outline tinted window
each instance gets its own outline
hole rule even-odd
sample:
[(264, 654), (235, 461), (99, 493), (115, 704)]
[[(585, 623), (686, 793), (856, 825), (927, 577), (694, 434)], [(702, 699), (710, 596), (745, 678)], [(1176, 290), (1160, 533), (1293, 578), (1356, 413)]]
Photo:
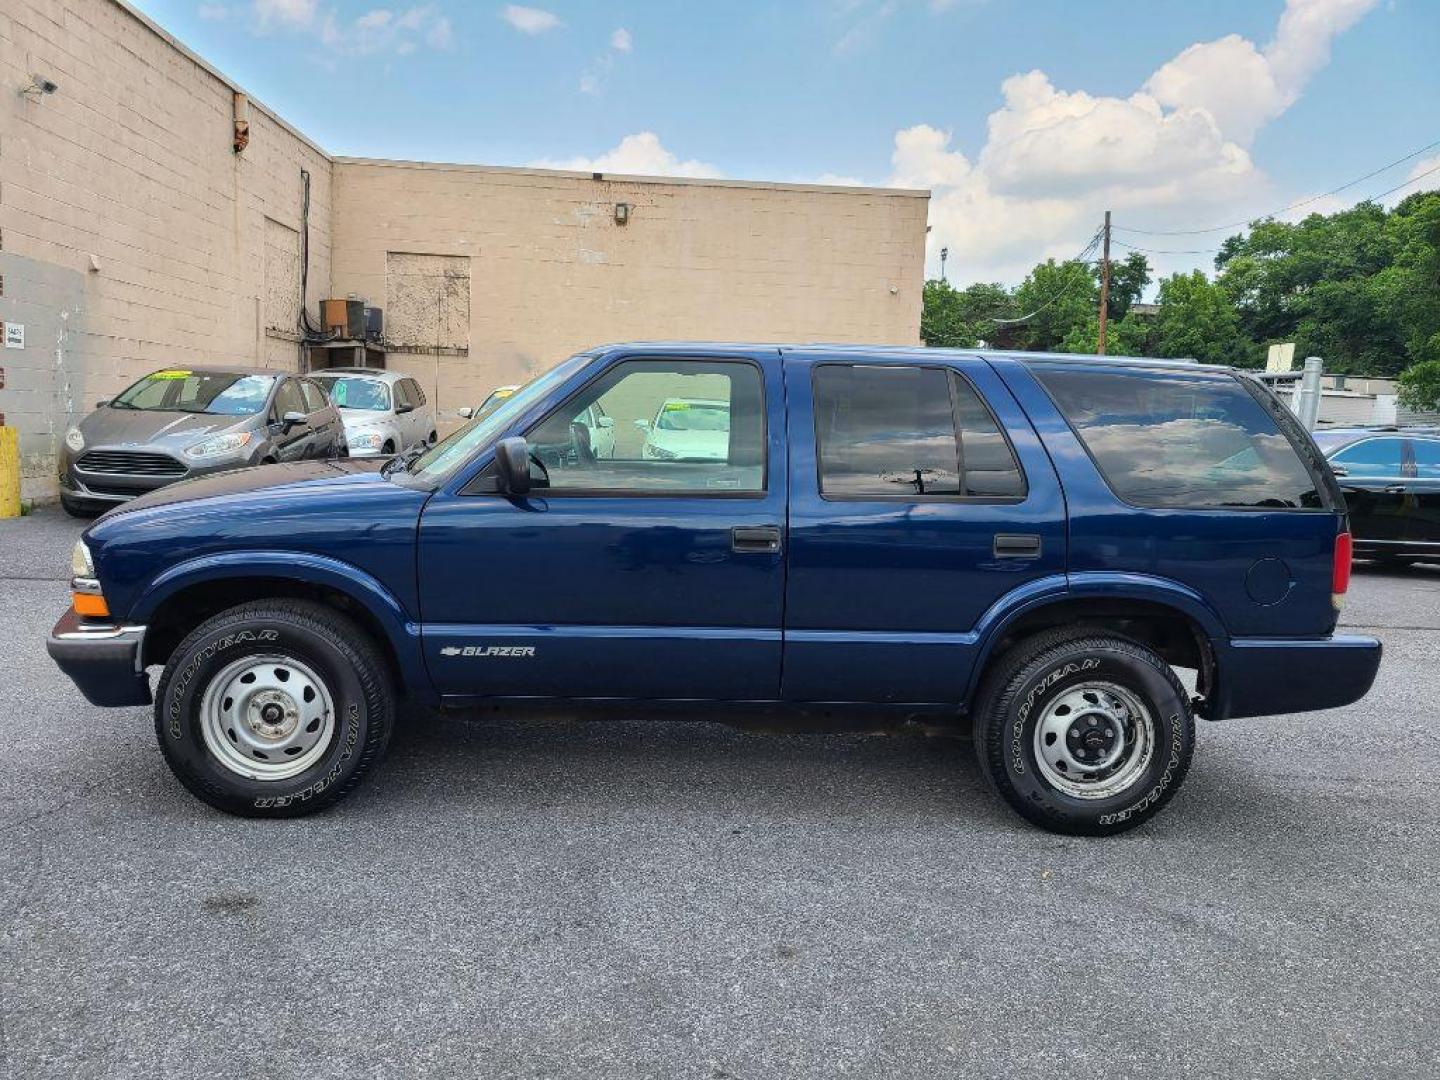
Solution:
[(1412, 442), (1418, 478), (1440, 479), (1440, 441), (1428, 439), (1417, 439)]
[(324, 392), (314, 383), (304, 380), (301, 385), (308, 413), (325, 409), (328, 405), (328, 401)]
[(287, 413), (294, 412), (306, 413), (305, 403), (296, 381), (292, 379), (286, 379), (281, 385), (276, 395), (275, 412), (282, 419)]
[(1371, 438), (1342, 449), (1330, 458), (1332, 465), (1343, 468), (1344, 475), (1352, 477), (1399, 477), (1403, 475), (1403, 440), (1399, 438)]
[(662, 361), (627, 361), (607, 371), (526, 435), (535, 462), (533, 483), (555, 490), (734, 493), (764, 490), (764, 412), (761, 374), (753, 365), (733, 362)]
[(225, 415), (250, 415), (261, 411), (274, 383), (274, 376), (250, 375), (193, 371), (186, 369), (171, 369), (150, 374), (128, 388), (111, 401), (111, 406), (124, 409), (174, 411)]
[(821, 490), (825, 495), (847, 497), (937, 495), (946, 496), (1012, 497), (1024, 494), (1023, 480), (1007, 440), (968, 382), (943, 369), (869, 365), (826, 365), (815, 368), (814, 384)]
[(1035, 372), (1091, 454), (1115, 493), (1130, 503), (1154, 507), (1317, 507), (1322, 505), (1313, 478), (1275, 421), (1235, 377), (1036, 367)]

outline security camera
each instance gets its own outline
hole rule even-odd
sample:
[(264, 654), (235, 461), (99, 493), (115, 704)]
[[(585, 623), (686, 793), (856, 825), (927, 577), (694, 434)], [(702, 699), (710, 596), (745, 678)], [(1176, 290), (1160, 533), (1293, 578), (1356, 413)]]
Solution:
[(19, 90), (21, 95), (32, 100), (38, 100), (41, 96), (54, 94), (59, 86), (53, 81), (39, 74), (32, 74), (30, 83)]

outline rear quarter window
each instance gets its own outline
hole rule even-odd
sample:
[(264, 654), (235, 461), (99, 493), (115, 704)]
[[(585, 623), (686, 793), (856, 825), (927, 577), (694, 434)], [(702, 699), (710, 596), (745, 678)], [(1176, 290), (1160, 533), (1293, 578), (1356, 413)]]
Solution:
[(1079, 438), (1116, 495), (1135, 506), (1161, 508), (1325, 508), (1315, 477), (1275, 419), (1236, 377), (1220, 374), (1038, 368), (1033, 371)]

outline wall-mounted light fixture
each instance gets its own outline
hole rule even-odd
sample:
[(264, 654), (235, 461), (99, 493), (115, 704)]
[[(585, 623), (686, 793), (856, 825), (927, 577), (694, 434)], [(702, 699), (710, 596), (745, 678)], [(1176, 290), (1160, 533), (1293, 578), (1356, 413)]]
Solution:
[(623, 202), (615, 203), (614, 210), (614, 219), (616, 224), (622, 226), (626, 225), (630, 219), (631, 209), (631, 204)]
[(39, 74), (32, 74), (30, 83), (22, 87), (19, 91), (19, 95), (33, 101), (38, 101), (44, 96), (54, 94), (58, 89), (58, 85), (53, 81)]

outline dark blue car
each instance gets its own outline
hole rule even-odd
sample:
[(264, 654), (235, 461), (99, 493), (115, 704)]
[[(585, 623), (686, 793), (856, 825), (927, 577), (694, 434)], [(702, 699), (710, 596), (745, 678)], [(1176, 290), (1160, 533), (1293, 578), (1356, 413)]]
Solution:
[[(500, 700), (689, 702), (901, 717), (930, 712), (972, 725), (981, 766), (1000, 794), (1028, 820), (1063, 833), (1115, 833), (1148, 819), (1175, 794), (1191, 761), (1196, 714), (1210, 721), (1344, 706), (1368, 692), (1381, 658), (1376, 639), (1333, 634), (1351, 560), (1343, 497), (1316, 446), (1269, 391), (1242, 373), (1181, 363), (894, 348), (667, 344), (613, 345), (567, 359), (431, 449), (383, 464), (343, 461), (280, 465), (181, 483), (112, 511), (89, 528), (75, 551), (75, 607), (54, 627), (49, 652), (95, 705), (150, 703), (149, 667), (163, 667), (154, 696), (157, 739), (176, 776), (200, 798), (231, 813), (279, 817), (317, 810), (345, 796), (383, 755), (400, 697), (453, 708)], [(602, 446), (586, 416), (610, 418)], [(705, 402), (704, 424), (685, 414)]]

